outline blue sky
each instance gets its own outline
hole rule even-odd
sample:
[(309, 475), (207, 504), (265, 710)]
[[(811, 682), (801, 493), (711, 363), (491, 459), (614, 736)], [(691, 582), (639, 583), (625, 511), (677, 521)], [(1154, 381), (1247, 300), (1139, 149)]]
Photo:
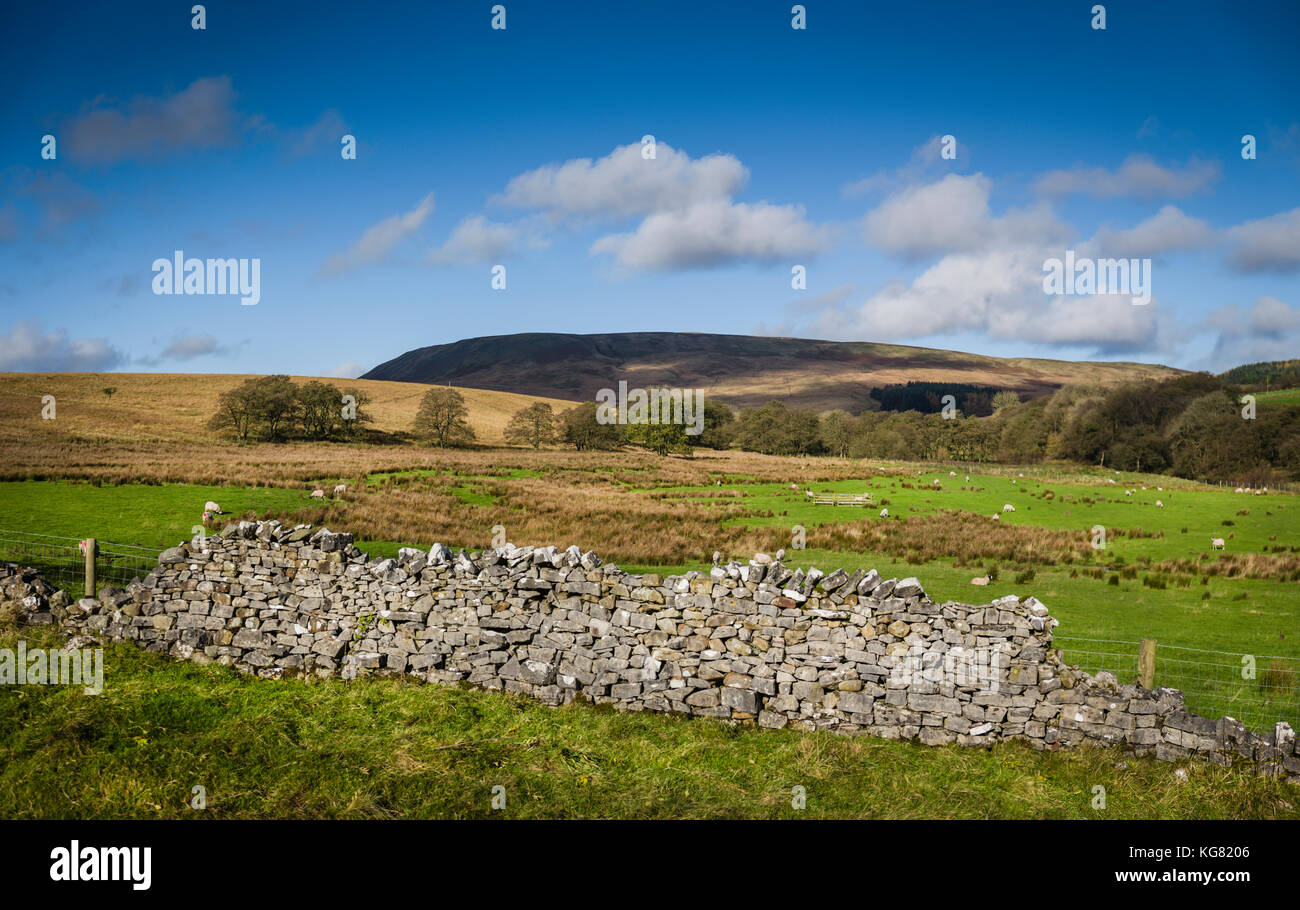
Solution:
[[(1092, 2), (806, 3), (806, 30), (791, 29), (791, 2), (506, 2), (506, 29), (491, 29), (493, 3), (206, 4), (206, 29), (191, 28), (190, 3), (101, 4), (89, 9), (9, 4), (0, 15), (7, 45), (0, 80), (0, 370), (94, 369), (354, 375), (413, 347), (517, 331), (696, 331), (898, 342), (1000, 355), (1156, 361), (1199, 370), (1300, 354), (1300, 4), (1107, 2), (1105, 30), (1092, 28)], [(1046, 296), (1042, 263), (1071, 249), (1080, 257), (1151, 258), (1151, 304), (1135, 306), (1128, 295)], [(260, 259), (260, 302), (248, 307), (231, 295), (155, 295), (152, 264), (180, 248), (187, 257)], [(357, 159), (341, 158), (342, 135), (356, 136)], [(792, 266), (806, 267), (807, 289), (791, 288)], [(493, 265), (506, 267), (506, 290), (491, 288)], [(1255, 136), (1257, 158), (1242, 159), (1242, 135)], [(42, 158), (42, 136), (56, 137), (57, 158)], [(940, 156), (944, 135), (955, 138), (956, 160)], [(641, 155), (645, 134), (655, 137), (655, 158)]]

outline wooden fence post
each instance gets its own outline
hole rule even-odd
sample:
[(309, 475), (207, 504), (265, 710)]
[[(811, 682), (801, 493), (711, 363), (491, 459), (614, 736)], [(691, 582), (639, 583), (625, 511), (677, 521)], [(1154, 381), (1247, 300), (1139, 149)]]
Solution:
[(1144, 689), (1154, 689), (1155, 659), (1157, 641), (1152, 638), (1143, 638), (1140, 642), (1138, 665), (1138, 682)]
[(95, 558), (96, 550), (96, 540), (88, 537), (85, 541), (85, 596), (91, 598), (96, 596)]

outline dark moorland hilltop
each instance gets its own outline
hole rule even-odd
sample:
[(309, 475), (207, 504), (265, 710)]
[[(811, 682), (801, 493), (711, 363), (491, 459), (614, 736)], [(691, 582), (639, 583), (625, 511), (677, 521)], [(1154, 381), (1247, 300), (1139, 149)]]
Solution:
[(474, 338), (411, 350), (370, 370), (362, 379), (439, 383), (578, 401), (593, 400), (597, 391), (625, 380), (633, 387), (661, 386), (703, 388), (711, 396), (737, 406), (754, 406), (779, 397), (789, 405), (824, 410), (838, 408), (856, 412), (871, 406), (868, 399), (872, 388), (912, 381), (952, 382), (1014, 390), (1024, 396), (1038, 396), (1075, 382), (1109, 384), (1148, 378), (1166, 378), (1183, 372), (1166, 366), (1119, 362), (1079, 362), (1026, 358), (1001, 358), (903, 345), (677, 332), (638, 332), (601, 334), (526, 333)]

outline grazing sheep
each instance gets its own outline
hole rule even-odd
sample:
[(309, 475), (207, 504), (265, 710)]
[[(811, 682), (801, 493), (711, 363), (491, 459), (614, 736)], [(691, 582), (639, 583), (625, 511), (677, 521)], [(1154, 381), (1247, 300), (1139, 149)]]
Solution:
[(1002, 511), (1005, 512), (1016, 512), (1014, 505), (1007, 503), (1009, 504), (1004, 504)]
[(996, 513), (995, 512), (992, 516), (992, 520), (995, 521), (1000, 521), (1000, 514)]
[(889, 512), (887, 508), (882, 508), (878, 516), (883, 519), (887, 519), (889, 516)]
[(784, 549), (778, 549), (775, 555), (775, 558), (777, 562), (781, 561), (785, 558), (786, 552)]
[(202, 522), (206, 525), (211, 519), (211, 513), (205, 510), (202, 514)]
[(333, 494), (336, 498), (346, 493), (347, 489), (345, 484), (340, 483), (333, 488)]
[(213, 501), (206, 501), (203, 511), (214, 514), (223, 514), (222, 510), (218, 504)]
[(1108, 478), (1108, 482), (1112, 484), (1114, 484), (1117, 482), (1112, 478)]
[(1164, 506), (1163, 502), (1161, 500), (1157, 500), (1155, 504), (1157, 508), (1163, 508)]
[(949, 477), (953, 477), (957, 476), (955, 471), (950, 471)]
[(939, 485), (941, 481), (937, 478), (936, 478), (932, 481), (933, 485)]
[(1013, 486), (1017, 484), (1017, 480), (1013, 479), (1012, 482)]
[(798, 485), (796, 483), (792, 483), (791, 482), (790, 487), (793, 491), (798, 489)]
[(965, 476), (965, 481), (968, 482), (970, 481), (970, 476), (968, 475)]
[(987, 575), (980, 577), (972, 578), (970, 582), (972, 585), (981, 586), (987, 586), (990, 582), (990, 577)]
[(1243, 488), (1241, 487), (1237, 487), (1234, 492), (1237, 493), (1241, 493), (1243, 492)]
[(712, 564), (715, 566), (719, 565), (722, 558), (720, 551), (714, 551), (712, 558)]
[(805, 495), (810, 498), (814, 497), (815, 494), (810, 490), (806, 490), (808, 491), (805, 491)]
[(1134, 491), (1132, 490), (1126, 490), (1125, 493), (1126, 496), (1132, 496)]
[(310, 495), (310, 499), (321, 500), (325, 499), (325, 494), (324, 490), (320, 489), (315, 489)]
[(1211, 543), (1213, 549), (1226, 549), (1225, 539), (1221, 538), (1212, 538)]

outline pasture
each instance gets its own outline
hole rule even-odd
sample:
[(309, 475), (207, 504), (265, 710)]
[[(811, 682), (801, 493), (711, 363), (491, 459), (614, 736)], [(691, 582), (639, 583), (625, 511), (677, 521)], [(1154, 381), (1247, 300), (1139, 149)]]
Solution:
[[(1017, 742), (987, 750), (730, 726), (712, 720), (614, 712), (586, 704), (552, 709), (518, 696), (380, 678), (358, 683), (314, 680), (264, 681), (225, 668), (181, 663), (124, 644), (106, 649), (104, 694), (92, 697), (70, 688), (0, 686), (0, 806), (5, 818), (755, 818), (1300, 818), (1300, 801), (1292, 785), (1206, 764), (1189, 765), (1181, 778), (1170, 764), (1128, 759), (1112, 748), (1043, 754)], [(31, 628), (22, 633), (30, 645), (57, 647), (56, 635)], [(199, 813), (190, 807), (193, 786), (205, 787), (208, 808)], [(506, 806), (494, 812), (490, 804), (495, 786), (505, 787)], [(17, 631), (0, 627), (0, 647), (15, 647)], [(1107, 809), (1092, 808), (1096, 785), (1107, 788)], [(806, 806), (794, 808), (794, 787), (804, 787)]]
[[(1188, 689), (1189, 706), (1206, 714), (1233, 713), (1257, 728), (1277, 718), (1300, 724), (1300, 594), (1300, 497), (1282, 491), (1256, 495), (1164, 477), (1066, 465), (980, 466), (772, 456), (698, 449), (692, 458), (644, 453), (506, 449), (435, 450), (400, 438), (422, 389), (393, 383), (391, 404), (379, 442), (239, 445), (204, 431), (202, 407), (148, 414), (147, 395), (184, 396), (183, 382), (151, 391), (123, 379), (111, 399), (96, 388), (105, 377), (0, 377), (0, 407), (15, 418), (0, 425), (0, 551), (7, 533), (115, 542), (156, 551), (189, 538), (207, 499), (219, 501), (229, 519), (271, 517), (354, 532), (361, 547), (376, 556), (437, 542), (473, 550), (489, 546), (498, 525), (514, 544), (576, 544), (630, 570), (670, 573), (709, 568), (714, 550), (736, 560), (785, 548), (788, 565), (878, 569), (885, 577), (916, 575), (933, 599), (981, 603), (1010, 593), (1041, 598), (1061, 624), (1055, 635), (1067, 659), (1133, 680), (1139, 638), (1158, 639), (1157, 683)], [(1084, 780), (1132, 788), (1119, 814), (1136, 817), (1293, 815), (1295, 800), (1238, 774), (1200, 769), (1194, 786), (1169, 787), (1170, 767), (1138, 761), (1121, 773), (1110, 750), (1047, 757), (1013, 745), (977, 753), (782, 731), (735, 730), (710, 722), (618, 717), (580, 705), (556, 711), (502, 696), (378, 681), (358, 685), (249, 681), (113, 647), (109, 666), (121, 694), (96, 702), (60, 690), (0, 693), (0, 718), (29, 732), (5, 744), (0, 803), (10, 814), (174, 815), (171, 767), (184, 769), (193, 735), (227, 798), (228, 815), (483, 815), (473, 788), (496, 768), (526, 795), (519, 814), (678, 817), (776, 817), (797, 777), (817, 781), (819, 814), (860, 817), (1087, 816)], [(247, 759), (217, 759), (217, 741), (233, 743), (271, 770), (259, 784), (240, 775)], [(15, 401), (37, 408), (42, 385), (60, 397), (57, 421), (17, 415)], [(815, 494), (871, 494), (872, 508), (814, 505)], [(1259, 679), (1241, 678), (1241, 655), (1258, 656)], [(308, 494), (343, 482), (348, 493), (316, 502)], [(494, 423), (502, 426), (514, 401), (499, 399)], [(1093, 546), (1096, 526), (1105, 528), (1105, 547)], [(777, 782), (763, 768), (792, 769)]]

